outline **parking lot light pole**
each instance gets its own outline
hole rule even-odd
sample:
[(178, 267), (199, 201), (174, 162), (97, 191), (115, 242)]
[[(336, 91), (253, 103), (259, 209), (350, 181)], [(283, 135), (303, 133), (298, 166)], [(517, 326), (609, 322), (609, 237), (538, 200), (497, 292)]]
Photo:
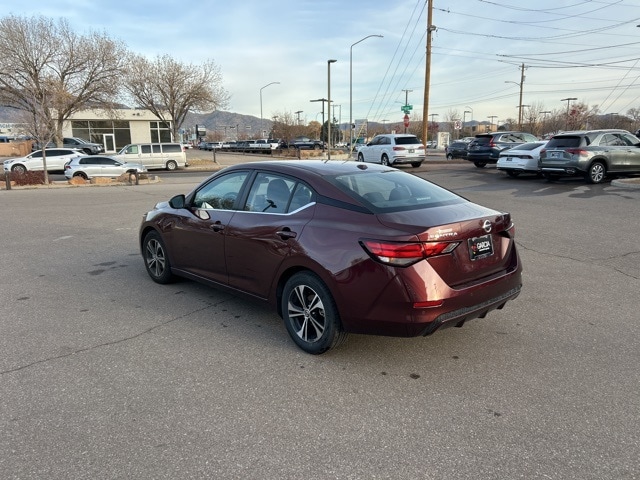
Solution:
[(280, 84), (280, 82), (272, 82), (260, 88), (260, 135), (264, 137), (263, 130), (263, 117), (262, 98), (262, 90), (266, 88), (271, 85), (278, 84)]
[(327, 159), (330, 160), (331, 156), (331, 122), (332, 124), (331, 112), (331, 64), (336, 62), (338, 60), (332, 59), (327, 60), (328, 85), (328, 89), (327, 102), (329, 113), (329, 121), (327, 125), (327, 138), (328, 144), (327, 155)]
[(353, 150), (353, 131), (352, 124), (353, 126), (352, 101), (352, 62), (353, 54), (352, 56), (353, 47), (359, 43), (369, 38), (374, 37), (383, 38), (383, 35), (373, 34), (365, 37), (352, 44), (350, 48), (350, 68), (349, 91), (349, 129), (350, 133), (349, 137), (350, 139), (349, 144), (350, 154)]
[(570, 98), (561, 99), (561, 101), (567, 101), (567, 109), (565, 126), (565, 130), (568, 130), (569, 118), (569, 114), (570, 102), (573, 101), (577, 100), (578, 99), (574, 97), (570, 97)]

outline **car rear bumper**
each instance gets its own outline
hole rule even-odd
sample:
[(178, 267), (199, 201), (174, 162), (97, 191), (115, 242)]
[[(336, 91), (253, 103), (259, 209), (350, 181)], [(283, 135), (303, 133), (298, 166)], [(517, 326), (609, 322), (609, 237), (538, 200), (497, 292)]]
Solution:
[(586, 173), (574, 166), (567, 165), (565, 166), (542, 166), (540, 169), (541, 173), (551, 175), (566, 176), (570, 176), (583, 175)]
[(522, 285), (518, 285), (505, 293), (476, 305), (455, 310), (445, 313), (439, 316), (425, 328), (420, 334), (422, 336), (428, 336), (440, 329), (451, 327), (462, 327), (465, 322), (477, 318), (483, 318), (491, 311), (496, 309), (501, 310), (508, 301), (515, 299), (520, 293)]

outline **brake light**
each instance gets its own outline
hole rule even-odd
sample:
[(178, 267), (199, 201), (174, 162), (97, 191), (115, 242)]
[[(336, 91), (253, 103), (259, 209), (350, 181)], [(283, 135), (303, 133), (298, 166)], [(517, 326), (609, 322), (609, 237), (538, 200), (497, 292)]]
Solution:
[(405, 147), (399, 146), (394, 146), (392, 149), (395, 151), (400, 151), (405, 150)]
[(385, 242), (373, 240), (362, 240), (361, 244), (367, 253), (375, 260), (388, 265), (403, 267), (411, 265), (419, 261), (433, 256), (445, 254), (452, 252), (459, 244), (459, 242)]
[(570, 154), (577, 155), (585, 157), (589, 156), (588, 155), (588, 151), (578, 148), (568, 148), (570, 149), (566, 149), (566, 152)]

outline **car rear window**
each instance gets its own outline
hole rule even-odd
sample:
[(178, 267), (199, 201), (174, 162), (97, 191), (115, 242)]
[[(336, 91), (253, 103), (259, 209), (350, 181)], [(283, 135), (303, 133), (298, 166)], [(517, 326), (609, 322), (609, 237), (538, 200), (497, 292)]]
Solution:
[(396, 137), (395, 141), (396, 145), (405, 145), (416, 144), (420, 144), (420, 142), (417, 137), (413, 136), (409, 137)]
[(472, 142), (475, 144), (489, 144), (492, 138), (491, 136), (482, 136), (480, 137), (476, 137)]
[(539, 147), (545, 143), (543, 142), (537, 142), (535, 143), (529, 143), (523, 144), (513, 148), (512, 150), (523, 150), (528, 151), (533, 150)]
[(447, 190), (417, 176), (402, 171), (391, 170), (383, 172), (361, 172), (327, 177), (328, 181), (375, 213), (382, 213), (406, 210), (410, 210), (462, 203), (467, 202), (463, 198)]
[(579, 147), (581, 144), (582, 136), (558, 136), (550, 139), (546, 146), (546, 149), (559, 148), (572, 148)]

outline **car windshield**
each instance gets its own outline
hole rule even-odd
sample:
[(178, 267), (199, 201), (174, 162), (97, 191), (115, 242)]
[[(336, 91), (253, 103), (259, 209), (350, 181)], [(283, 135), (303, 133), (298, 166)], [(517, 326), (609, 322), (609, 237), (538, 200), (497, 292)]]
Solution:
[(560, 136), (558, 137), (554, 137), (546, 144), (546, 149), (559, 148), (574, 148), (580, 146), (582, 136)]
[(362, 172), (338, 175), (331, 177), (326, 177), (328, 181), (376, 213), (380, 213), (427, 208), (463, 203), (467, 200), (445, 189), (414, 175), (405, 172), (394, 170), (388, 170), (384, 172)]
[(396, 137), (396, 144), (399, 145), (419, 144), (420, 142), (417, 137), (413, 136), (409, 136), (411, 137)]

